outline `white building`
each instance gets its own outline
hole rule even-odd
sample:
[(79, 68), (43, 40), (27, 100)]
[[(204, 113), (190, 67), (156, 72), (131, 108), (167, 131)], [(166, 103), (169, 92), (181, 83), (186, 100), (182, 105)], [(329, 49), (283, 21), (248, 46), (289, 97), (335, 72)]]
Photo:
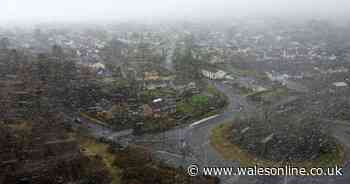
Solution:
[(105, 65), (99, 62), (91, 65), (90, 65), (93, 69), (98, 70), (105, 70)]
[(227, 74), (225, 71), (219, 70), (204, 70), (203, 68), (202, 73), (203, 75), (208, 78), (213, 80), (220, 79), (224, 79)]
[(346, 87), (349, 85), (347, 83), (343, 82), (334, 82), (333, 85), (337, 87)]
[(289, 75), (285, 74), (278, 74), (273, 71), (272, 73), (268, 72), (266, 72), (267, 77), (272, 81), (275, 82), (279, 82), (283, 84), (284, 85), (289, 78)]

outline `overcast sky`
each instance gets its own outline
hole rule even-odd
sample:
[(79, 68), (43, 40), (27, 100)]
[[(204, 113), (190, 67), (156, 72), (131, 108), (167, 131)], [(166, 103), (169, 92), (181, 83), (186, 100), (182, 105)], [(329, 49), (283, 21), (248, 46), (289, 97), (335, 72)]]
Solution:
[(149, 19), (168, 18), (176, 19), (199, 18), (214, 18), (238, 16), (238, 17), (245, 16), (275, 16), (279, 17), (298, 16), (321, 18), (345, 18), (350, 17), (350, 0), (0, 0), (0, 21), (22, 21), (26, 20), (57, 21), (69, 20), (76, 21), (87, 21), (93, 19), (97, 20), (104, 19), (122, 20), (139, 19), (145, 18)]

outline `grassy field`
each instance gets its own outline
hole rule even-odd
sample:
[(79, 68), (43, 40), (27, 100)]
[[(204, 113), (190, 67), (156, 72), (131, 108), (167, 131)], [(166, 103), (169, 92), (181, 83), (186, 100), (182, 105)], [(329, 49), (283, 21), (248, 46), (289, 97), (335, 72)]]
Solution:
[(193, 117), (192, 118), (196, 119), (200, 119), (207, 116), (212, 110), (209, 110), (209, 99), (207, 96), (201, 95), (197, 95), (192, 97), (188, 101), (184, 100), (177, 102), (176, 106), (178, 114), (179, 113), (181, 113), (185, 115), (189, 115)]
[[(229, 160), (239, 160), (242, 167), (243, 166), (255, 166), (255, 165), (267, 167), (280, 167), (284, 165), (282, 162), (276, 162), (274, 161), (257, 159), (255, 156), (250, 154), (243, 150), (237, 145), (231, 143), (230, 138), (232, 127), (232, 123), (227, 123), (217, 127), (213, 129), (211, 137), (211, 145), (221, 154), (224, 159)], [(336, 153), (332, 154), (327, 154), (321, 155), (321, 157), (316, 160), (294, 163), (287, 163), (294, 166), (310, 168), (313, 167), (333, 167), (336, 165), (342, 165), (344, 162), (344, 150), (342, 145), (338, 145), (338, 149)]]

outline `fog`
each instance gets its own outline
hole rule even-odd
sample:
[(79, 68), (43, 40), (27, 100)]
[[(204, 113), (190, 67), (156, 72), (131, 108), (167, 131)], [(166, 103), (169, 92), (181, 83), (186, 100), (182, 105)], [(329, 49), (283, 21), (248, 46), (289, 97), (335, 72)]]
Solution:
[(42, 21), (81, 21), (104, 20), (139, 20), (148, 19), (152, 20), (165, 19), (212, 19), (251, 16), (252, 17), (261, 17), (268, 16), (284, 18), (284, 17), (307, 18), (340, 19), (348, 19), (350, 10), (350, 0), (0, 0), (0, 22), (23, 21), (29, 22)]

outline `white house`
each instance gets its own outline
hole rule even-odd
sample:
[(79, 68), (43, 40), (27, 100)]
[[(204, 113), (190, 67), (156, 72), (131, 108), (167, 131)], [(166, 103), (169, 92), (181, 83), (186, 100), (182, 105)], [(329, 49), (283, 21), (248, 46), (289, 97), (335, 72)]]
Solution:
[(333, 85), (337, 87), (346, 87), (349, 85), (347, 83), (343, 82), (334, 82)]
[(208, 78), (213, 80), (220, 79), (224, 79), (227, 74), (225, 71), (219, 70), (207, 70), (203, 69), (202, 72), (203, 75)]
[(91, 65), (90, 66), (96, 70), (105, 70), (105, 65), (99, 62)]
[(106, 72), (106, 68), (105, 65), (99, 62), (91, 65), (89, 66), (92, 68), (97, 72), (97, 74), (101, 75), (105, 73)]
[(285, 74), (283, 74), (281, 75), (274, 72), (270, 73), (271, 72), (265, 72), (267, 76), (271, 81), (275, 82), (279, 82), (283, 84), (283, 86), (290, 77), (289, 75)]

